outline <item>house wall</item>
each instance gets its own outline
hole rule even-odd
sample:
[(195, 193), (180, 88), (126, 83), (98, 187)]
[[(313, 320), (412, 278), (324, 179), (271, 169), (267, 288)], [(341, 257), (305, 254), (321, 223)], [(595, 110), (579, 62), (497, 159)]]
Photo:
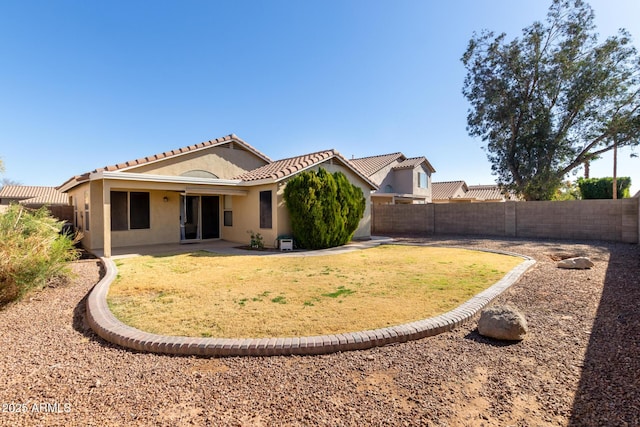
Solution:
[[(112, 247), (120, 247), (169, 243), (176, 243), (180, 242), (180, 199), (179, 194), (156, 190), (149, 191), (150, 197), (150, 228), (146, 229), (119, 231), (112, 231), (111, 238)], [(125, 188), (121, 188), (113, 187), (110, 191), (129, 191)], [(168, 197), (168, 203), (163, 200), (164, 196)]]
[(414, 193), (414, 169), (401, 169), (393, 171), (395, 184), (394, 188), (396, 193), (406, 194), (410, 194)]
[[(84, 195), (88, 190), (90, 198), (90, 228), (84, 231), (83, 245), (89, 250), (98, 250), (109, 246), (113, 248), (142, 245), (148, 245), (180, 242), (180, 194), (187, 190), (183, 184), (108, 179), (104, 180), (98, 179), (80, 185), (70, 190), (69, 195), (73, 197), (78, 207), (78, 221), (84, 225)], [(266, 247), (275, 247), (278, 236), (291, 235), (291, 230), (288, 211), (284, 202), (283, 193), (286, 182), (251, 186), (232, 187), (200, 185), (189, 186), (189, 194), (198, 195), (200, 190), (203, 194), (220, 195), (220, 234), (223, 239), (240, 243), (249, 243), (251, 231), (261, 233)], [(111, 231), (110, 216), (110, 191), (137, 191), (150, 192), (150, 229), (144, 229)], [(349, 180), (361, 188), (366, 199), (366, 210), (354, 237), (365, 238), (370, 236), (371, 213), (370, 192), (369, 184), (345, 167), (330, 160), (319, 166), (332, 173), (338, 171), (343, 172)], [(273, 191), (272, 228), (260, 229), (260, 191)], [(224, 226), (225, 191), (247, 192), (243, 195), (235, 194), (228, 197), (231, 203), (232, 226)], [(179, 173), (178, 165), (165, 165), (160, 168), (154, 169), (149, 168), (150, 173)], [(198, 168), (193, 162), (182, 169)], [(145, 168), (136, 168), (137, 172)]]
[[(248, 191), (247, 196), (232, 196), (231, 201), (232, 205), (233, 225), (221, 227), (222, 238), (229, 241), (250, 244), (250, 234), (252, 231), (261, 234), (266, 247), (274, 247), (274, 243), (278, 235), (278, 216), (280, 212), (278, 208), (278, 185), (274, 183), (252, 187), (247, 187)], [(268, 229), (264, 229), (260, 228), (260, 191), (272, 191), (272, 228)]]
[(394, 178), (394, 173), (390, 170), (399, 163), (396, 161), (391, 164), (386, 166), (369, 177), (370, 180), (377, 184), (379, 188), (377, 191), (379, 193), (390, 193), (387, 190), (387, 186), (391, 186), (392, 190), (391, 193), (397, 192), (396, 189), (396, 184)]
[(373, 205), (372, 234), (452, 234), (534, 238), (595, 240), (603, 240), (630, 243), (638, 243), (640, 239), (640, 205), (640, 199), (631, 198), (618, 200), (590, 200), (568, 201), (488, 203), (407, 205)]
[(226, 145), (209, 148), (176, 156), (163, 160), (133, 168), (127, 170), (127, 172), (153, 174), (173, 176), (179, 176), (189, 171), (196, 170), (203, 170), (211, 173), (222, 179), (230, 179), (247, 171), (255, 169), (266, 164), (266, 162), (250, 152), (239, 148), (233, 148), (234, 144), (226, 144)]
[[(68, 192), (68, 196), (73, 199), (72, 206), (74, 209), (74, 213), (72, 213), (72, 220), (77, 230), (81, 231), (83, 235), (81, 242), (82, 245), (87, 248), (91, 248), (91, 237), (94, 229), (91, 226), (94, 222), (91, 216), (94, 212), (90, 210), (89, 224), (91, 229), (85, 231), (84, 224), (84, 197), (85, 191), (90, 191), (90, 183), (84, 183), (74, 188)], [(89, 193), (89, 194), (91, 198), (91, 193)]]

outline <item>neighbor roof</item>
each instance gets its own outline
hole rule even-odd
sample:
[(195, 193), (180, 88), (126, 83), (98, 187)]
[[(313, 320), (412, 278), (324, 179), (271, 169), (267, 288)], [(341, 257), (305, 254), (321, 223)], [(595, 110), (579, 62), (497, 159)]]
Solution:
[(399, 162), (392, 169), (396, 170), (403, 169), (414, 168), (423, 163), (425, 163), (432, 174), (436, 171), (424, 156), (409, 158), (407, 158), (400, 152), (373, 156), (353, 159), (349, 161), (367, 176), (371, 176), (385, 167), (390, 165), (395, 162)]
[(481, 200), (501, 200), (505, 197), (500, 189), (497, 185), (470, 185), (465, 195), (465, 199), (466, 198)]
[(73, 183), (72, 187), (89, 179), (91, 173), (122, 171), (126, 170), (130, 168), (162, 160), (207, 148), (218, 146), (230, 143), (238, 143), (245, 149), (267, 162), (272, 162), (270, 158), (241, 139), (234, 134), (229, 135), (219, 138), (173, 150), (113, 165), (103, 167), (81, 175), (75, 176), (68, 180), (57, 188), (63, 188)]
[(68, 204), (68, 197), (65, 193), (59, 192), (55, 187), (37, 186), (5, 185), (0, 190), (0, 199), (11, 199), (21, 204), (29, 205), (30, 204), (37, 205), (41, 204), (54, 205), (64, 205)]
[(349, 161), (366, 176), (370, 176), (399, 159), (401, 161), (407, 158), (401, 153), (397, 152), (395, 153), (352, 159)]
[(451, 198), (461, 189), (465, 194), (468, 190), (468, 188), (465, 181), (432, 182), (432, 200), (445, 200)]
[(432, 166), (424, 156), (419, 157), (407, 158), (391, 169), (397, 170), (400, 169), (412, 169), (424, 163), (425, 163), (432, 174), (436, 170)]
[(333, 158), (338, 159), (339, 162), (345, 165), (371, 186), (371, 188), (378, 189), (377, 185), (374, 183), (349, 161), (334, 149), (330, 149), (288, 158), (275, 161), (253, 170), (244, 173), (234, 178), (246, 182), (251, 182), (263, 180), (276, 181), (276, 182), (291, 176), (297, 173), (310, 168)]

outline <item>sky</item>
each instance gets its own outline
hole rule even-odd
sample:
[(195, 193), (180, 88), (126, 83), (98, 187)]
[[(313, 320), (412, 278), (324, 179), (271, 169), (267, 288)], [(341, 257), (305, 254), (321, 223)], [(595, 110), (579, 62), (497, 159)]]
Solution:
[[(221, 137), (233, 133), (274, 160), (334, 148), (347, 158), (402, 152), (408, 157), (425, 156), (436, 170), (432, 181), (464, 180), (470, 185), (495, 183), (481, 140), (469, 136), (465, 128), (469, 104), (461, 93), (466, 70), (460, 60), (472, 35), (484, 29), (506, 33), (509, 40), (519, 36), (523, 27), (544, 19), (551, 1), (533, 0), (404, 0), (172, 1), (0, 0), (0, 156), (6, 168), (2, 177), (27, 185), (58, 186), (72, 176), (102, 167)], [(616, 35), (618, 28), (626, 28), (640, 48), (640, 0), (590, 0), (600, 37)], [(640, 189), (640, 158), (630, 158), (631, 149), (619, 150), (618, 176), (632, 177), (632, 194)], [(591, 165), (591, 177), (613, 176), (612, 155), (606, 155)]]

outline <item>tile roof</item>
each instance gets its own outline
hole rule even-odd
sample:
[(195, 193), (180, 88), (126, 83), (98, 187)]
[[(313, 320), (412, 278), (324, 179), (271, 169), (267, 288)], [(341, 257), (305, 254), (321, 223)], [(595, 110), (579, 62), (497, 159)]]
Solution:
[(250, 182), (262, 180), (269, 180), (278, 181), (331, 159), (335, 158), (355, 172), (373, 188), (377, 188), (377, 185), (371, 181), (347, 159), (334, 149), (331, 149), (275, 161), (259, 168), (244, 173), (233, 178), (246, 182)]
[(237, 142), (244, 146), (248, 151), (252, 152), (265, 160), (271, 162), (270, 158), (239, 138), (234, 133), (226, 136), (197, 144), (184, 147), (177, 149), (130, 161), (97, 169), (93, 172), (112, 171), (120, 170), (142, 165), (146, 163), (154, 162), (201, 149), (211, 147), (222, 145), (232, 142)]
[(57, 188), (61, 188), (74, 181), (80, 183), (89, 179), (90, 173), (111, 172), (135, 167), (195, 151), (203, 149), (227, 144), (232, 142), (239, 143), (243, 148), (268, 162), (272, 162), (270, 158), (241, 139), (234, 134), (230, 134), (223, 137), (165, 152), (142, 158), (100, 168), (94, 170), (71, 178)]
[(4, 185), (0, 191), (0, 199), (11, 199), (21, 204), (33, 204), (64, 205), (68, 204), (68, 197), (66, 194), (59, 192), (55, 187), (36, 186)]
[(365, 175), (369, 177), (385, 167), (398, 160), (402, 161), (407, 158), (401, 153), (397, 152), (395, 153), (387, 154), (367, 157), (348, 160)]
[(335, 150), (325, 150), (317, 152), (299, 156), (278, 160), (253, 170), (244, 173), (233, 178), (248, 182), (266, 179), (278, 180), (308, 168), (314, 165), (322, 162), (330, 158), (335, 154)]
[(468, 185), (468, 191), (465, 195), (465, 198), (470, 198), (478, 200), (501, 200), (505, 198), (500, 188), (496, 185)]
[(459, 191), (466, 192), (468, 188), (465, 181), (449, 181), (445, 182), (432, 182), (432, 200), (446, 200), (453, 197)]
[(424, 156), (408, 158), (405, 159), (397, 165), (391, 168), (395, 170), (402, 169), (412, 169), (426, 162), (427, 167), (432, 171), (430, 172), (435, 172), (435, 170)]
[(514, 200), (518, 198), (510, 195), (505, 195), (498, 185), (468, 185), (463, 181), (451, 181), (447, 182), (436, 182), (432, 183), (432, 200), (446, 200), (453, 199), (483, 201), (508, 200)]

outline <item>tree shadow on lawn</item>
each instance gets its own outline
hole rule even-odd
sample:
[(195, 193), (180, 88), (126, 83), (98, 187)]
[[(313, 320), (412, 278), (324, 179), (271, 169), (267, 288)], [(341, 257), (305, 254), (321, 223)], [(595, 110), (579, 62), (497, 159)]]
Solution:
[(605, 279), (603, 291), (594, 322), (576, 395), (569, 425), (574, 427), (587, 425), (600, 426), (640, 425), (640, 247), (637, 245), (613, 244)]

